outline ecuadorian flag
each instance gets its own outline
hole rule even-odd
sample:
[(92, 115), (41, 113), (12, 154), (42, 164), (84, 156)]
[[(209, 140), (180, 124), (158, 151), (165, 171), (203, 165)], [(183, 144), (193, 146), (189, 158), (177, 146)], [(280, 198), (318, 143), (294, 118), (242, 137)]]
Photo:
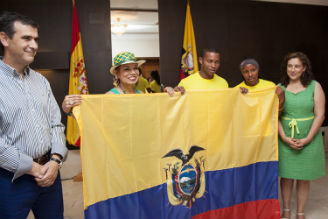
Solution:
[(275, 94), (275, 87), (242, 95), (238, 88), (213, 91), (189, 91), (184, 95), (176, 94), (173, 98), (165, 94), (112, 95), (85, 95), (79, 108), (73, 110), (78, 121), (82, 138), (82, 148), (81, 146), (85, 216), (86, 219), (176, 219), (192, 218), (241, 219), (280, 219), (280, 210), (278, 200), (278, 155), (277, 151), (278, 109), (278, 100)]

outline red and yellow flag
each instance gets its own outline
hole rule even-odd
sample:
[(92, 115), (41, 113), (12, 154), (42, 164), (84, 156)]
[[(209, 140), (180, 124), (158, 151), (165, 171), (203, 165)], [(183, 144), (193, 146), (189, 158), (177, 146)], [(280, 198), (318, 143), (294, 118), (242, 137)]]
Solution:
[[(76, 8), (75, 0), (73, 0), (73, 9), (72, 32), (72, 41), (71, 54), (70, 69), (69, 90), (69, 94), (88, 94), (88, 90), (86, 74), (84, 59), (82, 47), (81, 35), (79, 26), (77, 13)], [(68, 143), (76, 146), (80, 146), (80, 135), (78, 126), (75, 120), (72, 116), (68, 116), (67, 121), (67, 131), (66, 135)]]
[(189, 0), (188, 0), (187, 4), (186, 13), (184, 36), (182, 54), (181, 63), (180, 76), (180, 80), (184, 78), (193, 73), (198, 72), (197, 52), (193, 26), (191, 14), (190, 9)]

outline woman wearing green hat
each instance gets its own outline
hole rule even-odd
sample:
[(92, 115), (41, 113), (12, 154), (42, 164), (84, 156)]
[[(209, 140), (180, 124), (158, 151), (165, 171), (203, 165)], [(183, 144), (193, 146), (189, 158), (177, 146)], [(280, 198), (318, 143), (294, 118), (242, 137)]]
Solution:
[(136, 88), (136, 83), (138, 82), (139, 74), (139, 68), (144, 62), (145, 64), (145, 60), (136, 60), (135, 56), (133, 53), (129, 52), (122, 52), (115, 56), (113, 65), (110, 69), (110, 73), (114, 75), (114, 86), (116, 87), (112, 88), (109, 92), (106, 93), (113, 94), (132, 94), (141, 93), (143, 92), (137, 89)]
[[(131, 52), (122, 52), (114, 57), (114, 64), (110, 69), (110, 73), (114, 75), (114, 87), (106, 93), (109, 94), (139, 94), (143, 92), (135, 88), (138, 81), (139, 74), (139, 68), (146, 60), (136, 60), (135, 55)], [(65, 113), (70, 113), (72, 108), (72, 107), (76, 106), (80, 104), (82, 99), (80, 95), (67, 95), (64, 100), (62, 104), (62, 108)], [(185, 91), (183, 87), (177, 87), (173, 89), (172, 87), (167, 87), (163, 90), (173, 97), (175, 91), (183, 94)]]

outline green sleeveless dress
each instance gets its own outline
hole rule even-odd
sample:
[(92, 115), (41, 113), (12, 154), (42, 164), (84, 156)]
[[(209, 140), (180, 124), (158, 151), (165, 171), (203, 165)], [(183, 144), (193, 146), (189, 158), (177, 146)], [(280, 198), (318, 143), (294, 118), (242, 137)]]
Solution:
[[(279, 176), (283, 178), (306, 180), (313, 180), (325, 175), (325, 154), (324, 150), (322, 133), (320, 129), (310, 143), (305, 146), (302, 150), (295, 150), (285, 143), (279, 138), (278, 142), (279, 146)], [(314, 117), (314, 100), (315, 82), (313, 79), (306, 89), (295, 94), (286, 90), (284, 86), (280, 85), (285, 91), (285, 102), (283, 111), (280, 120), (284, 129), (285, 135), (291, 137), (293, 134), (295, 139), (305, 138), (311, 128)]]
[[(122, 94), (115, 88), (113, 88), (110, 90), (109, 91), (114, 93), (115, 94)], [(140, 90), (136, 89), (137, 94), (141, 94), (142, 92)]]

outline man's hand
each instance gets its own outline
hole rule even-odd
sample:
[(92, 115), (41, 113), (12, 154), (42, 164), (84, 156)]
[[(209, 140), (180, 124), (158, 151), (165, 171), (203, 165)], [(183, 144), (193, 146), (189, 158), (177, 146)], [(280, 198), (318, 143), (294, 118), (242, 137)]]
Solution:
[(52, 185), (54, 182), (57, 176), (59, 167), (58, 163), (54, 161), (50, 160), (51, 161), (47, 162), (44, 166), (43, 165), (41, 170), (43, 174), (43, 177), (41, 178), (35, 177), (35, 179), (39, 186), (43, 187), (47, 187)]
[(176, 86), (174, 89), (175, 92), (181, 92), (181, 95), (183, 95), (186, 91), (184, 87), (182, 86)]
[(243, 94), (247, 94), (248, 93), (248, 89), (244, 87), (240, 87), (240, 92)]
[(42, 171), (42, 165), (39, 164), (33, 161), (32, 163), (32, 167), (30, 171), (26, 173), (33, 176), (36, 178), (37, 178), (41, 179), (44, 175)]

